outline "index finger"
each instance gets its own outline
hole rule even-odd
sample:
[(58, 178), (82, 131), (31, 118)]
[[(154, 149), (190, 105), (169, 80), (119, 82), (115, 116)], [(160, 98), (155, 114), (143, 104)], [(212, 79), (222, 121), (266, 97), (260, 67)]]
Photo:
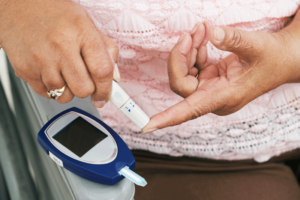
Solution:
[(143, 133), (147, 133), (152, 132), (158, 129), (161, 129), (166, 127), (178, 125), (189, 120), (197, 118), (210, 112), (216, 109), (216, 104), (211, 94), (205, 90), (198, 90), (182, 101), (172, 106), (166, 110), (151, 117), (150, 122), (142, 130)]
[(189, 75), (189, 64), (190, 66), (189, 59), (189, 55), (192, 45), (192, 40), (191, 36), (187, 33), (183, 33), (181, 37), (179, 38), (178, 42), (174, 47), (171, 52), (169, 56), (168, 65), (168, 72), (170, 88), (172, 89), (172, 91), (183, 97), (186, 97), (196, 90), (198, 83), (198, 79), (191, 75)]

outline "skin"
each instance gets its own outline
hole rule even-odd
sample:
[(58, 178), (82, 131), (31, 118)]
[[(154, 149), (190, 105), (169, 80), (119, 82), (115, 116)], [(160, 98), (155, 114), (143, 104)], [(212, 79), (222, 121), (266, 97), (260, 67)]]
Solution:
[[(277, 33), (255, 32), (249, 32), (227, 27), (212, 27), (207, 23), (198, 23), (190, 33), (192, 34), (184, 33), (170, 53), (168, 64), (168, 71), (170, 87), (175, 93), (183, 97), (184, 100), (162, 112), (155, 115), (151, 118), (149, 123), (143, 128), (142, 133), (148, 133), (163, 128), (180, 124), (189, 120), (197, 118), (211, 112), (218, 115), (226, 115), (234, 113), (253, 100), (263, 94), (278, 87), (283, 84), (300, 82), (300, 50), (299, 46), (300, 42), (300, 14), (299, 10), (292, 22), (286, 27)], [(222, 60), (216, 65), (209, 63), (207, 59), (207, 49), (206, 45), (208, 41), (221, 50), (233, 52), (232, 54)], [(217, 30), (223, 30), (224, 37)]]
[(36, 93), (46, 98), (49, 98), (46, 91), (61, 88), (66, 84), (66, 88), (62, 96), (56, 100), (62, 104), (71, 101), (75, 95), (80, 98), (91, 96), (92, 101), (96, 107), (102, 107), (109, 99), (111, 91), (113, 76), (116, 81), (120, 81), (118, 70), (115, 66), (118, 56), (118, 46), (109, 38), (100, 32), (95, 26), (92, 20), (84, 9), (79, 5), (69, 0), (28, 0), (24, 1), (12, 0), (0, 0), (0, 44), (5, 51), (15, 71), (16, 76), (20, 77), (30, 85)]
[[(227, 115), (235, 112), (257, 97), (285, 83), (300, 82), (300, 47), (300, 16), (299, 11), (289, 26), (276, 33), (254, 32), (249, 32), (227, 27), (219, 27), (219, 30), (224, 31), (225, 36), (220, 38), (216, 27), (212, 27), (207, 23), (198, 23), (190, 34), (184, 33), (170, 53), (168, 67), (170, 86), (174, 92), (185, 98), (183, 101), (152, 117), (147, 126), (142, 129), (143, 133), (148, 133), (165, 127), (177, 125), (189, 120), (197, 118), (210, 112), (220, 115)], [(74, 96), (84, 98), (91, 95), (92, 102), (97, 107), (102, 107), (109, 99), (112, 86), (112, 78), (120, 82), (120, 77), (117, 67), (114, 67), (118, 57), (118, 47), (113, 41), (99, 31), (85, 10), (75, 3), (69, 0), (28, 0), (24, 1), (12, 0), (0, 0), (0, 43), (9, 58), (17, 76), (28, 82), (35, 92), (48, 99), (46, 91), (60, 88), (67, 85), (63, 95), (56, 100), (62, 104), (71, 101)], [(233, 53), (215, 66), (208, 62), (206, 45), (208, 41), (221, 50), (229, 51)], [(216, 40), (215, 36), (220, 39)]]

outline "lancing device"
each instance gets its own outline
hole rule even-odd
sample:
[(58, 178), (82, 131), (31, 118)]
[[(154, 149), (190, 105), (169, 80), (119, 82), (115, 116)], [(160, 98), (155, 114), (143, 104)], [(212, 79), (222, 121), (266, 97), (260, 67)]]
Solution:
[(141, 129), (147, 125), (150, 120), (150, 119), (144, 112), (130, 97), (117, 83), (116, 81), (113, 81), (111, 97), (110, 96), (110, 101), (122, 111), (131, 121)]

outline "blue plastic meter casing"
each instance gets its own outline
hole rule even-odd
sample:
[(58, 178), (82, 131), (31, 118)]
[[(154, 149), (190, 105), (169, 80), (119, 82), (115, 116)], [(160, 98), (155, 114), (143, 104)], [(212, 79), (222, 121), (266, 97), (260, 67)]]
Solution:
[[(40, 144), (47, 154), (49, 154), (49, 151), (63, 162), (63, 167), (77, 175), (82, 177), (91, 181), (108, 185), (113, 185), (117, 183), (125, 177), (121, 176), (118, 172), (127, 165), (132, 171), (135, 167), (135, 160), (131, 152), (128, 147), (125, 143), (116, 132), (103, 122), (97, 118), (90, 114), (78, 108), (73, 107), (62, 112), (57, 115), (47, 122), (39, 132), (37, 139)], [(69, 112), (73, 112), (81, 114), (86, 116), (97, 122), (105, 128), (111, 135), (114, 139), (117, 145), (118, 150), (116, 158), (112, 162), (105, 164), (91, 164), (74, 159), (63, 153), (50, 142), (45, 132), (46, 130), (55, 120), (68, 113)]]

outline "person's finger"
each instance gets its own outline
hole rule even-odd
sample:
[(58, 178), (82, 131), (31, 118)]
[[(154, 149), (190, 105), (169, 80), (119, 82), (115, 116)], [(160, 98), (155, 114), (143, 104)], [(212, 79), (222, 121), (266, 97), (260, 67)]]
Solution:
[(205, 31), (205, 35), (203, 40), (198, 49), (197, 54), (197, 59), (196, 66), (199, 70), (203, 70), (204, 69), (208, 66), (212, 64), (208, 61), (207, 47), (208, 39), (208, 30), (210, 29), (210, 25), (206, 22), (204, 22)]
[(56, 99), (57, 102), (62, 103), (66, 103), (71, 101), (74, 97), (73, 93), (71, 91), (68, 86), (69, 85), (65, 85), (65, 88), (63, 93), (60, 97)]
[[(222, 106), (222, 96), (223, 92), (221, 90), (224, 88), (219, 88), (217, 92), (220, 92), (218, 98), (215, 97), (217, 93), (212, 94), (206, 90), (198, 90), (184, 100), (162, 112), (155, 115), (151, 117), (150, 121), (142, 130), (143, 133), (147, 133), (152, 132), (156, 130), (171, 126), (174, 126), (195, 118), (199, 117), (215, 110)], [(215, 100), (218, 99), (219, 101)]]
[[(190, 51), (187, 56), (187, 58), (189, 61), (189, 75), (194, 76), (198, 75), (199, 69), (198, 66), (196, 64), (197, 54), (197, 50), (200, 46), (205, 36), (205, 28), (203, 24), (204, 23), (197, 22), (191, 32), (192, 42), (192, 46)], [(198, 68), (198, 70), (196, 70), (197, 68)]]
[[(64, 79), (59, 71), (58, 70), (60, 69), (55, 69), (48, 67), (43, 71), (41, 76), (43, 84), (44, 84), (47, 90), (46, 92), (51, 90), (59, 89), (65, 86), (65, 89), (63, 93), (60, 97), (56, 99), (57, 102), (62, 103), (66, 103), (72, 100), (74, 96), (70, 90), (67, 86)], [(46, 94), (48, 93), (44, 93)]]
[(194, 76), (198, 75), (199, 70), (197, 69), (199, 68), (193, 67), (192, 66), (189, 70), (189, 75)]
[(101, 38), (101, 39), (106, 47), (107, 50), (111, 58), (114, 63), (117, 63), (117, 61), (119, 53), (119, 49), (117, 45), (114, 41), (104, 34), (102, 32), (98, 31), (99, 35)]
[(197, 26), (197, 28), (194, 34), (191, 34), (192, 40), (193, 40), (192, 45), (193, 48), (197, 49), (201, 46), (199, 45), (203, 45), (204, 40), (206, 35), (206, 29), (203, 23), (198, 22), (195, 26), (196, 28)]
[(212, 65), (210, 65), (205, 68), (206, 69), (201, 70), (201, 71), (198, 77), (199, 81), (199, 83), (198, 87), (200, 87), (207, 81), (211, 79), (219, 76), (219, 71), (216, 66)]
[(35, 92), (36, 93), (39, 95), (44, 97), (50, 99), (50, 98), (47, 93), (48, 90), (47, 89), (45, 85), (42, 81), (43, 80), (33, 80), (31, 79), (26, 82), (30, 85), (30, 86)]
[[(95, 86), (91, 77), (88, 71), (84, 62), (83, 61), (79, 51), (77, 52), (75, 51), (71, 53), (70, 52), (68, 57), (64, 59), (61, 63), (59, 63), (62, 75), (66, 83), (68, 89), (70, 89), (70, 93), (65, 93), (67, 94), (72, 94), (77, 97), (80, 98), (85, 98), (89, 96), (94, 93), (95, 89)], [(69, 97), (70, 98), (74, 98), (70, 95)]]
[(189, 58), (187, 58), (187, 57), (190, 52), (192, 45), (192, 40), (191, 36), (187, 33), (183, 33), (179, 39), (177, 44), (174, 47), (170, 53), (169, 59), (168, 62), (168, 72), (170, 88), (172, 89), (172, 91), (183, 97), (189, 96), (190, 94), (196, 90), (198, 83), (198, 79), (191, 75), (189, 75)]
[(263, 49), (264, 45), (264, 41), (268, 41), (267, 39), (268, 35), (262, 32), (251, 32), (238, 29), (229, 27), (221, 26), (223, 27), (210, 27), (208, 33), (210, 42), (216, 47), (221, 50), (228, 51), (232, 52), (248, 60), (252, 59), (256, 59), (253, 55), (259, 55)]
[(112, 60), (115, 65), (114, 66), (114, 70), (113, 79), (118, 82), (122, 81), (121, 80), (121, 78), (119, 70), (117, 63), (117, 61), (119, 53), (119, 49), (116, 43), (111, 39), (104, 34), (102, 32), (98, 31), (101, 38), (106, 47), (107, 50)]
[(111, 94), (114, 68), (114, 64), (99, 34), (95, 33), (90, 33), (89, 37), (85, 38), (82, 45), (81, 52), (87, 67), (90, 73), (96, 87), (95, 91), (92, 95), (91, 101), (95, 106), (99, 108), (103, 107), (106, 102), (108, 102)]

